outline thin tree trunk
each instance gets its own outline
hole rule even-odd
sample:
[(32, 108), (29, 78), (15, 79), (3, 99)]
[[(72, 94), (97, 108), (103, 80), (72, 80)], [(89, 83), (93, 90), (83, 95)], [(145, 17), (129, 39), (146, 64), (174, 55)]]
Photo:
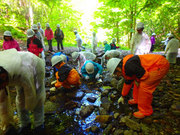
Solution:
[(29, 0), (29, 10), (30, 20), (30, 24), (32, 27), (33, 23), (33, 10), (31, 5), (31, 1)]

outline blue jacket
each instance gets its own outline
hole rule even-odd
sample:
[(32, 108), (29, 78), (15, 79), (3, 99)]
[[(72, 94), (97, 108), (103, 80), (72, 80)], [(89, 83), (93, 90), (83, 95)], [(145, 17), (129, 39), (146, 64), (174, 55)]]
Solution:
[[(84, 77), (89, 76), (90, 79), (94, 79), (97, 73), (102, 74), (103, 68), (100, 64), (94, 62), (89, 60), (87, 60), (84, 64), (81, 69), (81, 73)], [(94, 66), (94, 73), (92, 74), (88, 74), (86, 71), (85, 67), (88, 62), (89, 64), (89, 62), (93, 64)]]
[(52, 57), (55, 56), (60, 56), (62, 54), (66, 56), (68, 62), (69, 60), (68, 56), (61, 52), (58, 52), (54, 54), (53, 53)]

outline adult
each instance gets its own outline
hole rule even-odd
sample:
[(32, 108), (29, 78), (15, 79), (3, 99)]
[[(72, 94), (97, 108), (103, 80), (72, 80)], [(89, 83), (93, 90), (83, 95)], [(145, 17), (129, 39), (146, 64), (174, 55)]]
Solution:
[(45, 65), (44, 61), (36, 56), (29, 52), (18, 52), (14, 49), (9, 49), (11, 50), (7, 50), (0, 52), (0, 100), (0, 113), (1, 125), (5, 130), (6, 128), (6, 134), (11, 133), (13, 128), (16, 123), (13, 119), (13, 115), (14, 115), (10, 101), (10, 98), (11, 94), (9, 94), (9, 87), (15, 86), (17, 95), (16, 98), (16, 106), (19, 119), (20, 127), (18, 134), (27, 134), (27, 132), (31, 130), (31, 121), (29, 115), (29, 111), (32, 111), (32, 113), (34, 117), (34, 125), (35, 131), (37, 134), (43, 130), (44, 128), (44, 109), (45, 95), (46, 97), (45, 90), (45, 86), (44, 82), (45, 76)]
[(72, 90), (70, 89), (78, 88), (81, 83), (80, 81), (80, 77), (77, 71), (73, 68), (72, 68), (66, 64), (63, 60), (62, 56), (54, 56), (54, 58), (53, 56), (51, 60), (52, 64), (52, 67), (55, 67), (59, 70), (56, 73), (56, 81), (53, 83), (56, 85), (49, 90), (54, 91), (57, 89), (55, 88), (60, 88), (62, 87), (66, 89), (68, 93), (68, 91)]
[(97, 50), (96, 52), (98, 40), (95, 32), (93, 32), (92, 35), (92, 53), (96, 54)]
[(4, 35), (3, 48), (5, 50), (14, 48), (18, 51), (20, 51), (20, 49), (19, 45), (15, 39), (14, 40), (10, 31), (5, 31), (3, 35)]
[(77, 43), (78, 50), (80, 53), (82, 47), (83, 50), (84, 49), (86, 48), (83, 46), (82, 45), (82, 40), (80, 36), (76, 30), (75, 29), (74, 33), (76, 37), (76, 39), (75, 39)]
[(35, 35), (41, 42), (43, 47), (43, 51), (41, 53), (43, 59), (45, 59), (45, 55), (44, 52), (45, 48), (44, 43), (44, 39), (42, 35), (38, 30), (38, 26), (35, 24), (32, 25), (32, 30), (34, 31)]
[(60, 26), (61, 25), (57, 24), (57, 27), (55, 31), (54, 36), (57, 42), (57, 50), (59, 51), (60, 50), (59, 45), (60, 44), (61, 44), (61, 48), (62, 52), (64, 49), (63, 44), (64, 34), (62, 30), (61, 31)]
[(148, 54), (150, 52), (151, 44), (150, 39), (147, 34), (143, 32), (144, 28), (144, 24), (141, 22), (138, 23), (136, 28), (137, 32), (133, 37), (131, 41), (131, 53), (137, 55), (144, 54)]
[(154, 33), (152, 33), (151, 40), (151, 47), (150, 51), (153, 52), (154, 50), (154, 46), (156, 42), (155, 43), (155, 38), (156, 34)]
[(38, 31), (41, 33), (43, 40), (44, 38), (45, 34), (44, 36), (44, 31), (41, 27), (41, 26), (40, 22), (37, 23), (38, 29)]
[(50, 27), (49, 23), (46, 23), (45, 37), (47, 38), (49, 48), (48, 52), (52, 52), (53, 51), (52, 42), (53, 36), (53, 32), (51, 28)]
[(111, 46), (108, 44), (106, 40), (104, 42), (103, 40), (104, 48), (104, 52), (107, 53), (105, 52), (111, 50)]
[(78, 62), (78, 65), (79, 73), (81, 73), (81, 69), (87, 59), (88, 60), (94, 61), (96, 59), (96, 55), (90, 52), (74, 52), (73, 51), (72, 56), (73, 61)]
[(176, 62), (176, 58), (178, 54), (178, 48), (180, 47), (180, 43), (179, 40), (176, 39), (172, 33), (169, 37), (169, 41), (165, 51), (165, 55), (167, 53), (166, 59), (172, 64), (175, 64)]
[(121, 53), (119, 52), (121, 51), (115, 50), (108, 50), (110, 51), (106, 51), (106, 53), (102, 56), (101, 61), (101, 63), (102, 67), (104, 63), (107, 59), (108, 60), (112, 58), (120, 58)]
[(41, 57), (41, 52), (43, 51), (42, 42), (35, 36), (35, 32), (31, 29), (28, 29), (27, 32), (27, 38), (28, 36), (27, 43), (27, 50), (32, 53), (39, 57)]
[(163, 77), (166, 75), (169, 69), (169, 63), (163, 56), (154, 54), (136, 55), (131, 55), (133, 54), (125, 56), (123, 59), (114, 58), (110, 59), (107, 64), (107, 67), (111, 74), (117, 75), (119, 78), (119, 76), (123, 76), (125, 80), (122, 91), (122, 96), (119, 98), (118, 103), (124, 103), (124, 98), (129, 92), (133, 84), (134, 84), (133, 91), (133, 99), (129, 100), (128, 103), (132, 105), (133, 104), (137, 104), (138, 106), (139, 111), (133, 113), (134, 117), (139, 118), (145, 118), (143, 117), (152, 115), (153, 111), (151, 104), (152, 103), (153, 95), (152, 95), (158, 85)]
[(103, 69), (101, 65), (92, 61), (88, 60), (84, 63), (84, 64), (81, 69), (81, 73), (83, 77), (87, 80), (88, 80), (91, 79), (89, 80), (99, 79), (99, 78), (102, 73)]
[(167, 37), (165, 41), (161, 41), (161, 43), (164, 43), (164, 47), (165, 45), (164, 50), (166, 50), (167, 45), (169, 41), (169, 36), (172, 34), (170, 33), (169, 33), (166, 35)]
[(111, 49), (112, 50), (116, 50), (116, 39), (114, 37), (112, 40), (112, 43), (110, 43)]

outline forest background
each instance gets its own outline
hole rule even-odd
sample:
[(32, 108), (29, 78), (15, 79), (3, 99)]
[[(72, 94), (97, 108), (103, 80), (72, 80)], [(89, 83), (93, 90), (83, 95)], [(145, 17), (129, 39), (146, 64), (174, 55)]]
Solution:
[[(26, 41), (26, 30), (31, 28), (32, 24), (37, 24), (39, 21), (41, 24), (43, 29), (45, 30), (45, 24), (48, 23), (54, 32), (58, 23), (65, 34), (64, 42), (65, 46), (75, 46), (75, 36), (73, 32), (75, 30), (77, 30), (81, 36), (84, 42), (83, 43), (90, 46), (91, 42), (90, 37), (92, 36), (92, 32), (95, 31), (99, 40), (98, 46), (102, 46), (102, 41), (107, 40), (109, 44), (113, 38), (116, 38), (118, 45), (127, 49), (129, 48), (130, 41), (133, 35), (136, 31), (136, 25), (138, 22), (142, 22), (146, 25), (144, 30), (150, 37), (152, 33), (156, 33), (156, 44), (160, 45), (162, 41), (166, 39), (166, 35), (169, 33), (175, 34), (173, 35), (180, 40), (180, 0), (112, 0), (0, 0), (0, 34), (2, 35), (4, 31), (8, 30), (11, 31), (14, 38)], [(3, 45), (1, 40), (0, 45)]]

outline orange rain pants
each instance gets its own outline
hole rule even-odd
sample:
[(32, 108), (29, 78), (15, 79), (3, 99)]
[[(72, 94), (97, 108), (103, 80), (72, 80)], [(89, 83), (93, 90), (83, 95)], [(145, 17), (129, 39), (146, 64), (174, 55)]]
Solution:
[[(169, 69), (169, 62), (163, 57), (161, 57), (157, 63), (152, 67), (149, 69), (148, 70), (148, 77), (146, 79), (142, 80), (140, 79), (138, 87), (135, 82), (134, 80), (133, 96), (133, 100), (134, 99), (136, 103), (137, 101), (139, 111), (145, 115), (145, 116), (149, 116), (152, 115), (153, 111), (151, 104), (152, 102), (153, 97), (152, 93), (153, 93), (163, 77), (166, 75)], [(128, 92), (123, 91), (125, 92), (122, 91), (122, 95), (124, 95)], [(133, 85), (129, 85), (130, 88)], [(140, 55), (139, 57), (141, 57)]]

